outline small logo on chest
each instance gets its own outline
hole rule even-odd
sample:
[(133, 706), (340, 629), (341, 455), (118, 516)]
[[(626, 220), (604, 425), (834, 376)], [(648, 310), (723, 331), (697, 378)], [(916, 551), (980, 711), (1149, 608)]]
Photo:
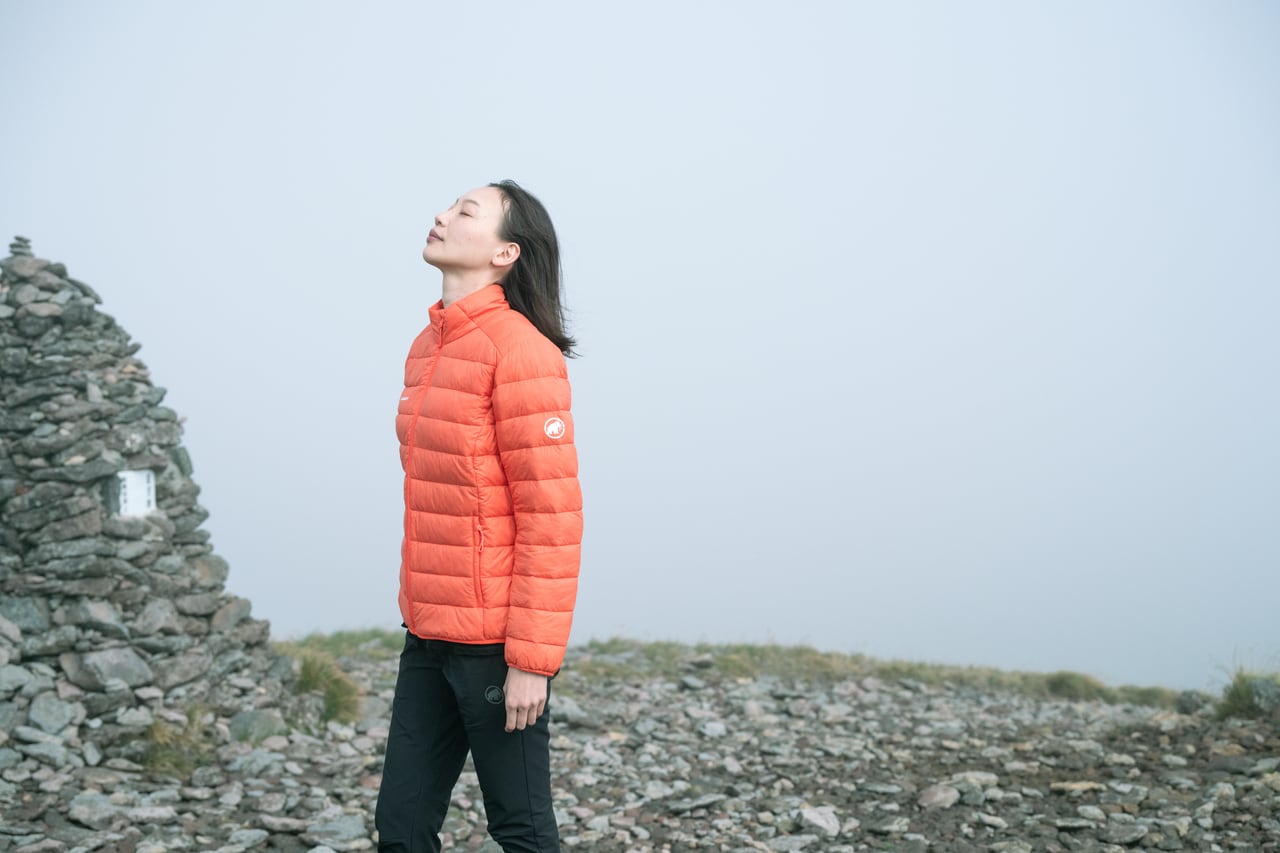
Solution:
[(544, 425), (544, 432), (550, 439), (557, 440), (562, 438), (566, 430), (566, 426), (563, 420), (558, 417), (552, 417), (547, 420)]

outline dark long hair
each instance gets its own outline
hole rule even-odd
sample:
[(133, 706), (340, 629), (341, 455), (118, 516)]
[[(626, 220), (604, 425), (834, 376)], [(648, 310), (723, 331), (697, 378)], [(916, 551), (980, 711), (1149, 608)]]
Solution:
[(525, 317), (567, 356), (573, 356), (576, 342), (565, 330), (564, 312), (560, 299), (560, 259), (558, 241), (548, 212), (537, 198), (510, 179), (490, 184), (503, 194), (505, 214), (499, 235), (500, 240), (517, 243), (522, 251), (502, 282), (508, 303)]

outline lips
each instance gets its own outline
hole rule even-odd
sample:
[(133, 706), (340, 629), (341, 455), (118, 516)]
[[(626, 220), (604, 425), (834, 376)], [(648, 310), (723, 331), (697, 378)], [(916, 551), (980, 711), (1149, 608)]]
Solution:
[(431, 229), (428, 236), (428, 242), (435, 240), (439, 241), (443, 239), (435, 229)]

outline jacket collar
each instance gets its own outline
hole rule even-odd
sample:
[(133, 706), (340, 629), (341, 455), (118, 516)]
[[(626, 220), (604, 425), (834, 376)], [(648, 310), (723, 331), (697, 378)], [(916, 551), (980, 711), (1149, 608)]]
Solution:
[(450, 340), (455, 338), (475, 323), (479, 316), (508, 307), (504, 289), (497, 283), (488, 285), (445, 307), (441, 299), (429, 308), (430, 324), (442, 332), (442, 340)]

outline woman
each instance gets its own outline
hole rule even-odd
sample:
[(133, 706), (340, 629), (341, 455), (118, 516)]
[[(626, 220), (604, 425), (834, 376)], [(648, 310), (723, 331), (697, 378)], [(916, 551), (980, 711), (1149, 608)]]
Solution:
[(565, 359), (575, 342), (564, 332), (559, 293), (559, 248), (551, 220), (539, 201), (512, 181), (472, 189), (435, 218), (422, 258), (442, 272), (442, 299), (429, 309), (430, 322), (410, 346), (396, 424), (405, 476), (405, 509), (399, 603), (407, 634), (401, 658), (376, 817), (380, 851), (436, 851), (451, 793), (469, 750), (482, 788), (490, 835), (507, 851), (559, 851), (559, 840), (551, 802), (547, 708), (549, 683), (563, 660), (576, 596), (583, 519)]

